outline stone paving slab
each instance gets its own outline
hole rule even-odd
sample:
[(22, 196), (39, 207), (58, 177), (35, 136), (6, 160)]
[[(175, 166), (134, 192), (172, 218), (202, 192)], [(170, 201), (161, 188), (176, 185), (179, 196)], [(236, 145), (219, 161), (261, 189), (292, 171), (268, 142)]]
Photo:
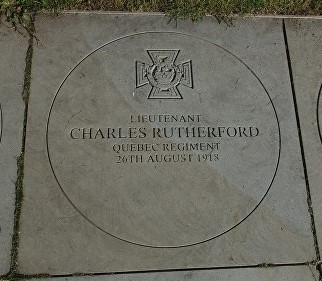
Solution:
[(322, 75), (322, 23), (318, 20), (302, 19), (304, 20), (287, 20), (286, 23), (292, 67), (293, 71), (296, 97), (298, 102), (298, 107), (304, 148), (309, 182), (311, 192), (318, 242), (321, 247), (322, 243), (322, 184), (322, 139), (321, 135), (322, 129), (322, 104), (321, 97)]
[[(250, 19), (236, 20), (234, 28), (219, 24), (211, 18), (197, 24), (182, 22), (168, 24), (166, 17), (156, 15), (96, 14), (66, 14), (58, 17), (42, 16), (37, 18), (36, 27), (40, 44), (34, 48), (33, 70), (26, 145), (24, 191), (25, 198), (22, 211), (19, 256), (19, 272), (26, 274), (48, 273), (52, 274), (110, 272), (248, 265), (267, 263), (294, 263), (316, 260), (306, 191), (282, 29), (282, 21), (278, 19)], [(200, 151), (189, 153), (192, 147), (199, 147)]]
[[(96, 281), (172, 281), (179, 281), (183, 280), (200, 281), (206, 281), (210, 280), (221, 281), (270, 281), (274, 280), (285, 281), (303, 281), (318, 280), (318, 275), (314, 268), (307, 266), (285, 266), (287, 267), (264, 268), (231, 269), (201, 270), (188, 271), (166, 272), (140, 273), (108, 275), (94, 276), (72, 277), (63, 277), (44, 279), (46, 280), (69, 281), (85, 281), (89, 280)], [(31, 280), (37, 280), (36, 278)]]
[(27, 47), (27, 39), (13, 30), (2, 24), (0, 26), (0, 126), (0, 220), (0, 275), (6, 274), (9, 271), (10, 263), (15, 201), (15, 184), (17, 176), (17, 159), (21, 152), (24, 107), (22, 99), (23, 83), (25, 63), (25, 58)]

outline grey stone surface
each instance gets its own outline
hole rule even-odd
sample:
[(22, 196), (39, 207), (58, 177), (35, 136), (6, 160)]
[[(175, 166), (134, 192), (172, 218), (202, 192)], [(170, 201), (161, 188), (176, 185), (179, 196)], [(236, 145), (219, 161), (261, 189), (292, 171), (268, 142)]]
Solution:
[[(89, 280), (96, 281), (172, 281), (179, 281), (183, 280), (200, 281), (269, 281), (277, 280), (282, 281), (309, 281), (318, 280), (317, 270), (310, 266), (289, 266), (284, 267), (264, 268), (225, 269), (203, 270), (169, 272), (138, 273), (109, 275), (75, 277), (53, 278), (48, 280), (67, 281), (85, 281)], [(31, 280), (37, 280), (36, 278)]]
[[(321, 87), (320, 86), (319, 95), (318, 93), (317, 110), (317, 121), (318, 123), (317, 126), (318, 124), (319, 136), (322, 143), (322, 97), (321, 99), (322, 91), (322, 87)], [(322, 86), (322, 83), (321, 85)]]
[(23, 123), (23, 114), (24, 108), (22, 99), (23, 77), (25, 62), (25, 55), (27, 48), (27, 40), (20, 34), (2, 24), (0, 30), (0, 48), (1, 52), (0, 57), (0, 160), (0, 254), (0, 275), (6, 274), (9, 270), (10, 264), (12, 236), (13, 230), (13, 219), (15, 203), (15, 185), (17, 173), (17, 158), (20, 154), (21, 150)]
[[(25, 200), (23, 207), (19, 259), (19, 272), (28, 274), (41, 273), (60, 274), (78, 272), (117, 272), (142, 270), (300, 262), (315, 260), (315, 254), (306, 197), (306, 193), (282, 31), (281, 20), (265, 19), (237, 20), (234, 27), (222, 26), (210, 18), (198, 24), (188, 23), (168, 24), (165, 17), (156, 15), (96, 14), (66, 14), (57, 18), (43, 16), (38, 18), (36, 27), (41, 41), (34, 51), (32, 91), (28, 119), (24, 188)], [(167, 164), (149, 161), (149, 156), (165, 154), (164, 144), (168, 147), (183, 143), (204, 143), (221, 143), (212, 150), (175, 152), (167, 153), (171, 155), (186, 154), (185, 162)], [(200, 128), (202, 136), (209, 126), (217, 136), (203, 137), (179, 136), (178, 130), (172, 139), (153, 137), (153, 128), (168, 129), (179, 126)], [(113, 145), (132, 144), (137, 151), (139, 145), (155, 143), (158, 151), (134, 152), (143, 163), (129, 163), (128, 154), (113, 151)], [(137, 117), (144, 115), (193, 115), (196, 120), (187, 122), (138, 122)], [(246, 137), (242, 128), (241, 137), (228, 137), (227, 127), (243, 128), (251, 126), (254, 137)], [(199, 162), (199, 158), (202, 154), (207, 155), (207, 162)], [(225, 127), (223, 135), (219, 137), (218, 127)], [(173, 57), (173, 50), (180, 50), (177, 59)], [(162, 66), (167, 72), (162, 74)], [(92, 127), (92, 135), (87, 134)]]
[(319, 245), (322, 245), (322, 191), (321, 187), (322, 177), (322, 161), (321, 116), (322, 112), (321, 105), (322, 65), (322, 21), (305, 19), (306, 20), (286, 21), (292, 67), (294, 76), (295, 91), (298, 104), (298, 109), (300, 118), (302, 135), (308, 174), (310, 189), (312, 198), (315, 221)]

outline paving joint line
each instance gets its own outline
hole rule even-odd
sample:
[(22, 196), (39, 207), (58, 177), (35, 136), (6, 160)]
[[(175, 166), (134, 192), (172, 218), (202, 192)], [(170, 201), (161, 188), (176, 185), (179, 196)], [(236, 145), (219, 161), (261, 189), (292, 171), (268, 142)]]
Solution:
[(322, 262), (320, 261), (319, 261), (316, 267), (316, 268), (319, 272), (320, 276), (319, 274), (319, 281), (322, 281)]
[(21, 211), (23, 198), (23, 189), (24, 167), (25, 144), (26, 138), (26, 131), (28, 111), (28, 104), (30, 92), (31, 72), (32, 61), (33, 51), (33, 42), (34, 18), (32, 15), (30, 25), (24, 29), (27, 31), (28, 42), (28, 46), (25, 59), (24, 81), (23, 84), (22, 98), (25, 106), (24, 110), (23, 131), (21, 151), (20, 155), (17, 159), (17, 179), (15, 185), (15, 200), (14, 221), (13, 234), (12, 239), (11, 260), (9, 273), (6, 275), (4, 277), (10, 280), (14, 280), (17, 273), (18, 259), (19, 238), (20, 224)]
[[(250, 265), (228, 266), (224, 266), (197, 268), (186, 268), (174, 269), (152, 270), (126, 271), (120, 272), (109, 272), (87, 273), (82, 273), (60, 274), (33, 274), (29, 275), (21, 274), (17, 273), (10, 278), (5, 280), (15, 281), (19, 280), (38, 279), (53, 278), (84, 277), (107, 276), (134, 274), (162, 273), (180, 272), (195, 271), (218, 270), (243, 269), (268, 268), (285, 267), (308, 266), (316, 266), (316, 260), (307, 262), (291, 263), (265, 263)], [(0, 278), (1, 281), (1, 275)]]
[(288, 41), (285, 20), (284, 18), (282, 21), (283, 34), (287, 59), (288, 68), (289, 72), (291, 86), (293, 101), (298, 132), (302, 161), (303, 165), (304, 177), (306, 185), (307, 197), (308, 211), (310, 215), (311, 221), (311, 228), (313, 236), (315, 252), (317, 257), (316, 268), (320, 274), (320, 281), (322, 281), (321, 258), (317, 236), (315, 222), (310, 186), (307, 169), (306, 161), (305, 157), (305, 153), (302, 136), (300, 120), (299, 115), (295, 89), (293, 73)]

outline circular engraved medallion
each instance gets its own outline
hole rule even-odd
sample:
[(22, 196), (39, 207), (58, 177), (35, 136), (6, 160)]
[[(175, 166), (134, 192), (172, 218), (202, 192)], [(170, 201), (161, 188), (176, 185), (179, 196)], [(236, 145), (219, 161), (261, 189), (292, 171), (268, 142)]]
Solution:
[(229, 51), (206, 40), (189, 35), (175, 32), (143, 32), (122, 37), (105, 44), (88, 55), (67, 75), (56, 94), (50, 110), (47, 126), (47, 144), (49, 160), (57, 182), (72, 205), (81, 213), (84, 218), (101, 230), (114, 237), (133, 244), (150, 247), (182, 247), (203, 243), (226, 233), (244, 221), (261, 203), (272, 184), (277, 170), (280, 153), (280, 133), (278, 120), (273, 103), (263, 84), (250, 67)]

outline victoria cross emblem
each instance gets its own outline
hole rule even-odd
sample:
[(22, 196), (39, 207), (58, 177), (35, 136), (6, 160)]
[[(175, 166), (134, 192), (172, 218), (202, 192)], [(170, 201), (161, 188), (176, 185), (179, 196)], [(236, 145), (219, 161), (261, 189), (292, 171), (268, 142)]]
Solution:
[(143, 62), (136, 61), (136, 88), (138, 88), (148, 84), (152, 87), (148, 95), (148, 99), (182, 99), (182, 96), (178, 89), (179, 83), (189, 88), (193, 88), (192, 68), (192, 64), (190, 60), (177, 64), (175, 62), (180, 50), (147, 50), (147, 52), (152, 61), (152, 64), (143, 63)]

